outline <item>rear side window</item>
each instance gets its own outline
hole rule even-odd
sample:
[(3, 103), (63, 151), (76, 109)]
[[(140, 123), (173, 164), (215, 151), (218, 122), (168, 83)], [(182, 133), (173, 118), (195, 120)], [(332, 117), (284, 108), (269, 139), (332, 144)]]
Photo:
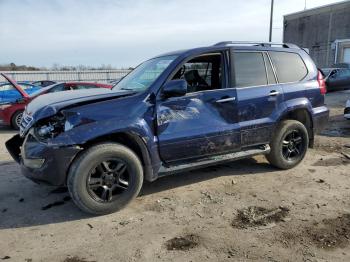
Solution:
[(281, 52), (269, 52), (269, 54), (275, 67), (278, 79), (280, 83), (298, 82), (306, 77), (308, 71), (302, 59), (299, 55), (295, 53)]
[(233, 58), (234, 62), (235, 78), (235, 87), (243, 87), (256, 86), (267, 85), (267, 78), (264, 60), (263, 53), (257, 52), (234, 52), (234, 56)]

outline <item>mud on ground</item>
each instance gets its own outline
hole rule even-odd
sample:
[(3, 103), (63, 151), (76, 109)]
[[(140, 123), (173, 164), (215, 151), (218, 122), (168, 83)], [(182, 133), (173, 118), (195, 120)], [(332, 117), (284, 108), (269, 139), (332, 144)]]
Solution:
[(310, 149), (303, 163), (294, 169), (283, 171), (272, 168), (262, 156), (159, 179), (153, 183), (146, 183), (140, 196), (126, 208), (117, 213), (105, 216), (91, 217), (79, 211), (71, 201), (66, 190), (36, 185), (21, 176), (18, 166), (11, 160), (4, 147), (4, 141), (15, 133), (3, 127), (0, 132), (0, 260), (11, 261), (179, 261), (350, 261), (349, 221), (350, 217), (350, 159), (346, 158), (350, 151), (349, 122), (341, 117), (346, 98), (350, 98), (350, 91), (327, 94), (327, 102), (331, 108), (331, 122), (322, 135), (316, 137), (315, 149)]

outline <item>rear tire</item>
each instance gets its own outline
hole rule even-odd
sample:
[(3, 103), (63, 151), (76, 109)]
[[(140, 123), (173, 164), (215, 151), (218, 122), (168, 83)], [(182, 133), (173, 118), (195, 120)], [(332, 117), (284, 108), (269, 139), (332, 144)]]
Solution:
[(294, 167), (300, 163), (304, 158), (308, 148), (309, 143), (309, 139), (308, 132), (306, 128), (301, 122), (294, 120), (286, 120), (281, 122), (278, 126), (270, 144), (271, 148), (270, 153), (266, 157), (269, 162), (273, 165), (281, 169), (289, 169)]
[(125, 146), (115, 143), (100, 143), (88, 149), (77, 157), (74, 161), (69, 171), (67, 182), (69, 192), (74, 202), (79, 208), (85, 212), (96, 215), (108, 214), (119, 210), (136, 198), (140, 191), (143, 183), (143, 168), (140, 160), (134, 152)]
[(19, 130), (21, 121), (23, 114), (24, 111), (22, 110), (18, 110), (20, 111), (16, 111), (13, 115), (11, 119), (11, 125), (13, 129), (18, 130)]

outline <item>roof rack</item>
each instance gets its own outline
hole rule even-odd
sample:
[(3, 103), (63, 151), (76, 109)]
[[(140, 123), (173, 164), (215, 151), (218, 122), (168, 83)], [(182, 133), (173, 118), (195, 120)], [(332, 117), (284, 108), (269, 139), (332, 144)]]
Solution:
[(297, 45), (289, 43), (282, 43), (266, 42), (262, 42), (244, 41), (222, 41), (224, 42), (219, 42), (213, 45), (215, 46), (219, 46), (238, 45), (243, 45), (260, 46), (265, 47), (280, 46), (284, 48), (288, 48), (301, 49)]

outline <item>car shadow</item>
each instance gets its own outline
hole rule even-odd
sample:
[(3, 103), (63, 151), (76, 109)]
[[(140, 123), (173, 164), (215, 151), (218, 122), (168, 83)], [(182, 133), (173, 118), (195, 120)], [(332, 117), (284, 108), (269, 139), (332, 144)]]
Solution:
[[(0, 229), (21, 228), (60, 223), (71, 221), (82, 220), (93, 217), (79, 210), (74, 204), (65, 188), (58, 188), (42, 185), (38, 185), (27, 179), (20, 174), (19, 166), (12, 161), (4, 162), (0, 162), (0, 177), (1, 181), (0, 188)], [(209, 167), (180, 174), (163, 177), (151, 183), (145, 182), (139, 197), (145, 196), (175, 188), (210, 180), (223, 176), (228, 176), (233, 177), (243, 175), (257, 175), (261, 173), (278, 171), (266, 163), (259, 163), (252, 158)]]

